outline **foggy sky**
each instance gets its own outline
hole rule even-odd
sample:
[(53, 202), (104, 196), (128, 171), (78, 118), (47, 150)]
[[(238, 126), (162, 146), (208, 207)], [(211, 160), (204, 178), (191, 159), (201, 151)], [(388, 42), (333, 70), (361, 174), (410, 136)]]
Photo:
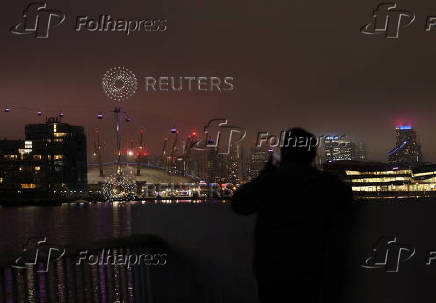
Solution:
[[(24, 124), (42, 121), (36, 114), (37, 109), (54, 114), (60, 111), (65, 113), (65, 122), (86, 127), (91, 153), (94, 128), (101, 128), (106, 146), (112, 145), (111, 111), (116, 104), (103, 94), (100, 82), (105, 71), (115, 66), (124, 66), (134, 71), (138, 77), (140, 86), (136, 94), (121, 104), (134, 122), (125, 128), (125, 141), (137, 136), (136, 131), (144, 126), (146, 146), (153, 153), (159, 153), (164, 138), (172, 127), (178, 127), (184, 133), (199, 130), (212, 118), (228, 118), (231, 123), (247, 129), (249, 140), (254, 141), (257, 131), (266, 130), (277, 133), (292, 126), (301, 126), (319, 135), (327, 133), (345, 134), (367, 143), (370, 159), (386, 161), (387, 153), (394, 146), (394, 127), (401, 122), (412, 121), (422, 144), (425, 161), (436, 161), (436, 142), (433, 137), (436, 90), (434, 76), (436, 69), (436, 32), (425, 32), (426, 15), (436, 15), (436, 2), (401, 1), (398, 7), (416, 13), (416, 22), (401, 31), (399, 39), (387, 39), (382, 36), (367, 36), (360, 33), (360, 28), (371, 21), (372, 12), (380, 2), (374, 1), (236, 1), (232, 0), (212, 1), (195, 0), (175, 1), (82, 1), (48, 1), (48, 7), (65, 12), (67, 17), (65, 24), (51, 30), (49, 39), (36, 39), (9, 34), (9, 28), (21, 21), (22, 10), (27, 6), (28, 1), (3, 1), (0, 21), (1, 59), (0, 104), (18, 108), (7, 114), (0, 112), (0, 138), (24, 138)], [(182, 93), (147, 93), (141, 85), (144, 76), (177, 76), (181, 75), (235, 77), (233, 92), (219, 93), (188, 92)], [(167, 18), (167, 32), (150, 33), (138, 32), (127, 36), (122, 33), (74, 32), (75, 16), (97, 17), (109, 13), (112, 17), (129, 19), (150, 17)], [(95, 119), (98, 112), (106, 114), (102, 121)]]

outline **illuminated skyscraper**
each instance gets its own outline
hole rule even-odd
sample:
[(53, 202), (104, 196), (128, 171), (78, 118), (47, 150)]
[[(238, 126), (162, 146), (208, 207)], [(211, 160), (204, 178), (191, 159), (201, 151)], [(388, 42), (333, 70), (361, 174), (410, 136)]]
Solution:
[(233, 184), (239, 184), (242, 180), (242, 158), (243, 156), (242, 151), (242, 147), (238, 144), (234, 144), (231, 146), (230, 153), (228, 156), (227, 177), (227, 181)]
[(330, 162), (346, 160), (353, 160), (353, 144), (351, 140), (345, 137), (332, 136), (325, 137), (324, 145), (325, 161)]
[(253, 148), (251, 153), (249, 171), (249, 176), (250, 178), (254, 178), (258, 176), (260, 172), (265, 166), (269, 158), (269, 153), (266, 151), (262, 150), (258, 148)]
[(366, 145), (362, 142), (358, 142), (348, 137), (344, 136), (326, 136), (324, 142), (321, 158), (322, 162), (348, 161), (352, 160), (361, 161), (366, 161), (367, 157)]
[(415, 165), (423, 161), (422, 157), (421, 146), (417, 140), (416, 132), (411, 125), (403, 125), (397, 127), (395, 131), (396, 141), (396, 145), (388, 154), (388, 159), (390, 163), (411, 165)]
[(209, 147), (207, 150), (207, 168), (206, 166), (207, 172), (207, 182), (214, 183), (218, 183), (220, 180), (220, 164), (218, 150), (216, 147)]

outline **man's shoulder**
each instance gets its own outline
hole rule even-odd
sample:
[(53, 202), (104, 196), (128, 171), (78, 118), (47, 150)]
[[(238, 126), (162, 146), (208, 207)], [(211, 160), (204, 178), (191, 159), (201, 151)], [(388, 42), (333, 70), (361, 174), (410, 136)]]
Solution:
[(331, 182), (342, 183), (344, 182), (340, 179), (340, 177), (334, 174), (324, 171), (322, 171), (318, 170), (320, 174), (322, 177), (323, 178)]
[(343, 197), (346, 200), (351, 200), (353, 199), (353, 195), (351, 186), (347, 183), (342, 180), (339, 176), (326, 172), (322, 172), (323, 175), (325, 188), (333, 194), (336, 195)]

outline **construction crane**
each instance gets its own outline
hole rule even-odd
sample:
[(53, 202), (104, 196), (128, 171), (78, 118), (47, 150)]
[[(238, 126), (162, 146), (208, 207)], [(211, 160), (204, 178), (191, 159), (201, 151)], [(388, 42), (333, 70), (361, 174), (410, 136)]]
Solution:
[(141, 169), (142, 161), (142, 157), (144, 154), (143, 139), (144, 129), (140, 129), (139, 140), (138, 152), (137, 157), (137, 171), (136, 175), (139, 176), (141, 176)]
[(102, 145), (100, 139), (100, 130), (98, 129), (96, 129), (96, 140), (94, 143), (95, 155), (97, 158), (99, 169), (99, 176), (102, 177), (104, 176), (103, 168), (102, 155)]
[(132, 157), (136, 156), (135, 155), (135, 146), (134, 141), (132, 138), (130, 141), (130, 149), (127, 150), (127, 156)]
[(169, 167), (168, 172), (170, 173), (174, 170), (175, 173), (176, 169), (176, 155), (177, 149), (178, 137), (180, 132), (176, 128), (172, 128), (174, 129), (171, 129), (171, 133), (175, 134), (175, 137), (172, 145), (170, 157)]
[(120, 110), (122, 109), (118, 107), (115, 107), (114, 112), (115, 129), (116, 137), (116, 172), (117, 176), (122, 174), (121, 163), (121, 120), (124, 113)]
[(168, 138), (166, 136), (164, 139), (163, 145), (162, 152), (161, 167), (165, 167), (166, 169), (167, 165), (167, 158), (166, 147), (168, 142)]

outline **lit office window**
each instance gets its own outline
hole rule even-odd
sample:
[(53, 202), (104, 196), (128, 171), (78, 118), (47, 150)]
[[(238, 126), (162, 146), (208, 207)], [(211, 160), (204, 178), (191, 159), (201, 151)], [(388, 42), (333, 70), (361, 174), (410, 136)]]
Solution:
[(36, 188), (36, 184), (21, 184), (21, 188), (24, 189), (34, 189)]

